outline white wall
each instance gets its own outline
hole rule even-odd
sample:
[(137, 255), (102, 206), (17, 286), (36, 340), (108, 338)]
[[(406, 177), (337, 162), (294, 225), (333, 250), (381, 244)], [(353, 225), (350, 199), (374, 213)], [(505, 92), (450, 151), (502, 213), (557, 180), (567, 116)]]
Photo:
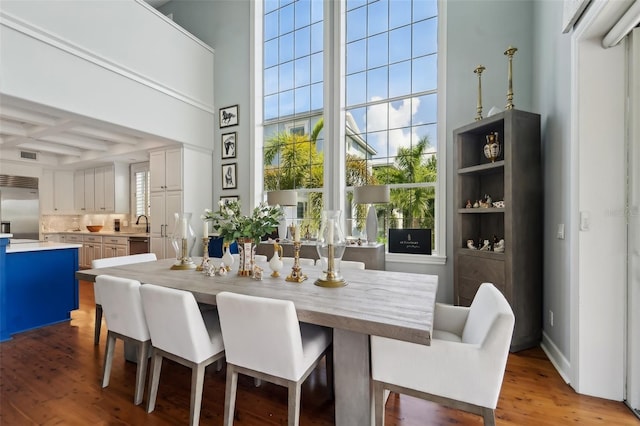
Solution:
[[(545, 324), (544, 347), (559, 370), (578, 392), (618, 400), (623, 399), (624, 375), (626, 228), (624, 222), (625, 162), (624, 139), (625, 70), (623, 45), (605, 51), (600, 44), (601, 37), (608, 28), (598, 12), (604, 5), (617, 7), (616, 2), (593, 4), (573, 34), (561, 35), (562, 4), (558, 2), (536, 2), (536, 89), (539, 94), (536, 101), (543, 112), (543, 151), (545, 182), (545, 269), (544, 304)], [(566, 240), (558, 240), (555, 236), (558, 223), (565, 223)], [(589, 215), (588, 229), (580, 226), (581, 212)], [(554, 311), (554, 326), (549, 323), (549, 311)]]
[[(250, 17), (249, 19), (250, 2), (244, 1), (183, 0), (169, 2), (160, 9), (165, 14), (171, 13), (175, 22), (184, 27), (205, 42), (215, 48), (216, 53), (214, 89), (216, 117), (214, 127), (213, 178), (213, 201), (215, 206), (221, 196), (240, 196), (244, 212), (248, 212), (253, 172), (250, 165), (252, 149), (250, 134), (249, 110), (250, 106), (249, 77)], [(225, 160), (224, 164), (237, 162), (238, 188), (234, 190), (222, 190), (221, 167), (222, 163), (220, 143), (221, 133), (237, 132), (237, 159)], [(239, 125), (220, 129), (217, 115), (220, 108), (239, 104)]]
[[(571, 151), (571, 35), (561, 33), (563, 3), (559, 1), (536, 2), (535, 18), (534, 93), (535, 108), (541, 112), (543, 174), (544, 178), (544, 200), (543, 261), (544, 267), (543, 310), (544, 346), (565, 378), (569, 381), (571, 352), (570, 343), (571, 326), (570, 303), (570, 277), (571, 273), (570, 242), (576, 239), (575, 227), (576, 219), (570, 210), (572, 171), (570, 167)], [(556, 232), (559, 224), (565, 225), (565, 239), (557, 239)], [(554, 325), (550, 325), (550, 312), (554, 314)]]
[(184, 143), (210, 148), (213, 137), (213, 51), (164, 19), (146, 5), (133, 1), (63, 1), (8, 1), (1, 2), (0, 60), (3, 66), (0, 93), (6, 95)]

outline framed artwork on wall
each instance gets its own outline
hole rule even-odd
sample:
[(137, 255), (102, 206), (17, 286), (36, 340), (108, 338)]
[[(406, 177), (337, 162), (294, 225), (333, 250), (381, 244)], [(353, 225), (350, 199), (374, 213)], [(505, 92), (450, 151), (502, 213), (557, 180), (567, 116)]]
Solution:
[(221, 108), (219, 112), (220, 128), (223, 128), (238, 125), (239, 121), (239, 109), (238, 105), (228, 106), (230, 107)]
[(222, 190), (231, 189), (237, 189), (237, 163), (232, 163), (230, 164), (226, 164), (222, 165)]
[(239, 201), (239, 196), (221, 196), (220, 198), (221, 204), (226, 205), (232, 202), (236, 202)]
[(221, 141), (222, 159), (236, 158), (236, 150), (237, 132), (233, 132), (229, 133), (221, 134)]

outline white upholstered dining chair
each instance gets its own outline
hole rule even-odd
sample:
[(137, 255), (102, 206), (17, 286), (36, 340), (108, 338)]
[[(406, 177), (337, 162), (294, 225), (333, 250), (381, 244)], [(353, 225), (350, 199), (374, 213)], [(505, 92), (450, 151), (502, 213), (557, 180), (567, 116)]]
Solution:
[(371, 356), (375, 406), (375, 425), (382, 426), (384, 417), (384, 391), (388, 390), (432, 401), (452, 408), (464, 410), (483, 416), (485, 425), (495, 425), (495, 413), (507, 360), (514, 324), (514, 314), (506, 299), (493, 284), (484, 283), (480, 287), (470, 307), (465, 307), (436, 304), (433, 335), (430, 346), (423, 345), (371, 335)]
[(327, 354), (327, 383), (332, 390), (332, 330), (327, 328), (305, 323), (299, 323), (293, 302), (238, 294), (227, 292), (220, 292), (216, 297), (226, 354), (227, 368), (224, 421), (225, 426), (233, 426), (238, 374), (244, 374), (288, 388), (288, 422), (290, 426), (299, 424), (301, 385), (321, 360)]
[[(143, 253), (141, 254), (129, 255), (98, 259), (93, 260), (91, 264), (91, 269), (110, 267), (158, 260), (154, 253)], [(95, 313), (94, 328), (94, 344), (98, 346), (100, 337), (103, 312), (99, 295), (94, 286)]]
[[(300, 266), (314, 266), (315, 264), (315, 260), (310, 258), (299, 258), (299, 262)], [(285, 270), (286, 268), (290, 268), (293, 266), (294, 262), (294, 257), (282, 257), (281, 259), (283, 262)]]
[[(340, 263), (340, 268), (341, 270), (346, 269), (355, 269), (364, 270), (365, 268), (365, 262), (355, 261), (341, 260)], [(320, 260), (317, 261), (320, 262)]]
[(101, 303), (106, 319), (108, 332), (103, 373), (102, 388), (107, 387), (109, 383), (116, 339), (120, 339), (127, 343), (134, 344), (138, 350), (136, 360), (137, 364), (134, 403), (139, 406), (143, 398), (148, 356), (151, 343), (149, 334), (142, 307), (139, 288), (141, 284), (135, 280), (115, 277), (107, 275), (100, 275), (96, 277), (95, 287), (101, 296)]
[(151, 336), (152, 346), (152, 358), (150, 370), (149, 391), (147, 411), (152, 412), (155, 407), (163, 357), (192, 369), (190, 408), (190, 425), (199, 425), (205, 369), (209, 365), (224, 357), (224, 348), (217, 311), (214, 309), (201, 311), (192, 293), (185, 291), (145, 283), (140, 289), (144, 311)]

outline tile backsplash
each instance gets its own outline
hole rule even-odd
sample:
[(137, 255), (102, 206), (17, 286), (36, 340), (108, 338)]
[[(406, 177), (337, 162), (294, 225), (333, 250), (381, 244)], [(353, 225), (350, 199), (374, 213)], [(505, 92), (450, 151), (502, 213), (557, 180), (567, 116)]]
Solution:
[(114, 219), (120, 219), (120, 230), (123, 232), (145, 232), (145, 223), (142, 219), (139, 225), (135, 225), (135, 217), (132, 221), (129, 214), (89, 214), (85, 215), (42, 215), (40, 219), (40, 228), (41, 232), (62, 232), (78, 230), (86, 231), (86, 225), (103, 225), (103, 231), (114, 231)]

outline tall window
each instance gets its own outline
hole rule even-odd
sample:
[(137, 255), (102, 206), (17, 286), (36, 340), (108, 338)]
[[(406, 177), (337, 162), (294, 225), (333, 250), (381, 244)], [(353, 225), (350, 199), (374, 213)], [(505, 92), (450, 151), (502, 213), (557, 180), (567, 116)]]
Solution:
[(130, 177), (131, 187), (131, 213), (133, 217), (136, 217), (142, 215), (150, 216), (150, 183), (149, 162), (143, 163), (135, 163), (130, 166), (131, 178)]
[(298, 207), (285, 209), (288, 217), (304, 219), (303, 225), (312, 231), (316, 229), (322, 206), (323, 171), (324, 163), (322, 148), (317, 129), (321, 129), (323, 101), (323, 16), (322, 1), (312, 0), (273, 0), (264, 2), (263, 40), (264, 136), (264, 190), (298, 189)]
[[(345, 25), (344, 88), (345, 137), (343, 150), (346, 180), (339, 187), (326, 189), (343, 193), (346, 198), (346, 234), (355, 238), (363, 236), (367, 207), (351, 203), (353, 187), (368, 184), (389, 184), (391, 188), (391, 204), (377, 206), (379, 221), (378, 240), (385, 242), (388, 228), (431, 228), (436, 236), (437, 166), (437, 94), (438, 12), (436, 0), (345, 0)], [(297, 188), (301, 202), (295, 212), (312, 224), (317, 222), (322, 206), (323, 170), (328, 167), (338, 175), (337, 165), (324, 161), (323, 143), (337, 143), (323, 137), (323, 84), (333, 77), (323, 74), (323, 0), (267, 0), (264, 4), (263, 25), (264, 149), (265, 191)], [(337, 32), (341, 25), (336, 23), (330, 26)]]
[[(346, 185), (352, 187), (367, 184), (389, 184), (391, 188), (391, 204), (377, 206), (379, 221), (378, 240), (384, 242), (389, 228), (434, 228), (437, 172), (437, 2), (428, 0), (349, 0), (346, 4), (346, 104), (347, 124), (345, 152), (346, 158)], [(350, 230), (354, 237), (363, 237), (366, 206), (353, 206)]]

